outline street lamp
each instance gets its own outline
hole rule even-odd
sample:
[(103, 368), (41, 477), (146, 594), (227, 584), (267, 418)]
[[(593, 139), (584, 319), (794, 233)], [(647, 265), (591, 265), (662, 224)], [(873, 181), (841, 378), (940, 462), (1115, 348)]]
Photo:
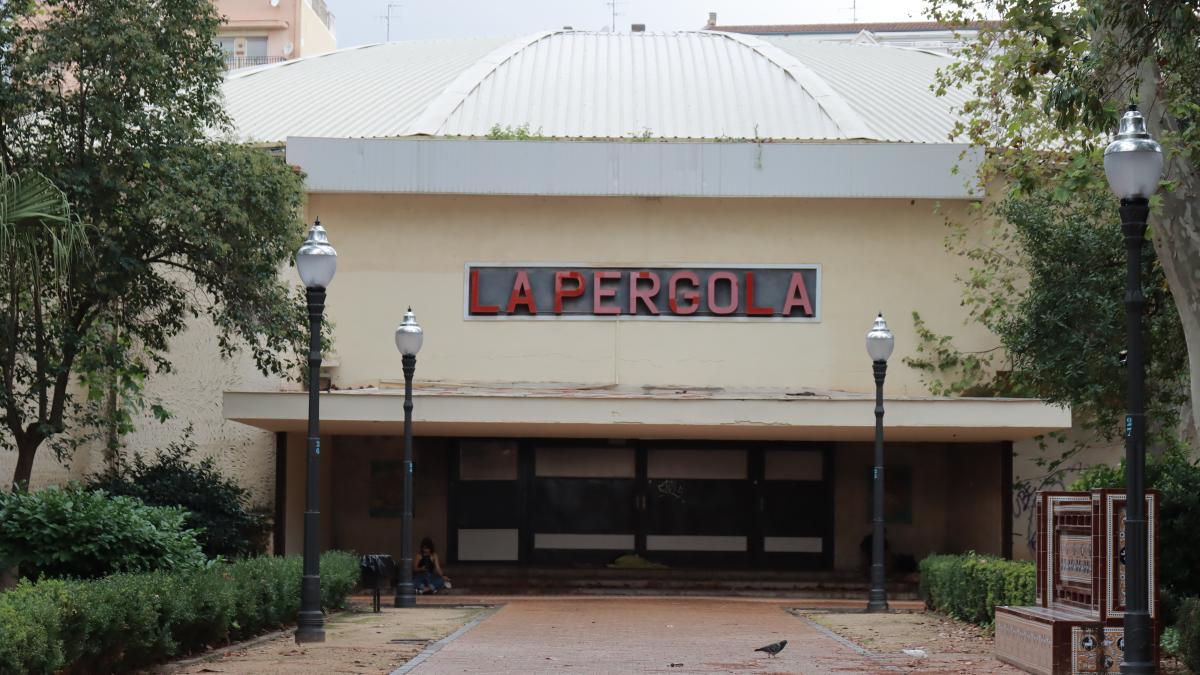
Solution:
[(1163, 166), (1162, 148), (1147, 132), (1144, 118), (1135, 106), (1131, 106), (1120, 121), (1119, 132), (1103, 153), (1105, 170), (1111, 188), (1120, 199), (1120, 210), (1126, 250), (1127, 280), (1125, 299), (1127, 332), (1128, 412), (1125, 423), (1126, 451), (1126, 538), (1125, 565), (1126, 591), (1124, 625), (1124, 657), (1120, 667), (1122, 673), (1153, 673), (1157, 669), (1152, 654), (1152, 628), (1148, 608), (1149, 589), (1148, 554), (1145, 503), (1145, 478), (1144, 349), (1142, 335), (1142, 316), (1144, 305), (1141, 278), (1141, 257), (1149, 212), (1149, 198), (1157, 189)]
[(874, 466), (873, 473), (873, 514), (872, 559), (867, 612), (888, 611), (888, 605), (884, 581), (885, 532), (883, 507), (884, 495), (883, 402), (883, 387), (887, 366), (887, 360), (894, 350), (894, 337), (880, 312), (866, 336), (866, 348), (873, 365), (874, 380), (876, 385)]
[(404, 501), (402, 519), (401, 578), (396, 588), (394, 607), (415, 607), (415, 596), (413, 582), (413, 556), (412, 543), (413, 491), (412, 385), (416, 362), (416, 356), (423, 344), (423, 333), (410, 306), (395, 332), (395, 343), (402, 356), (402, 364), (405, 381), (404, 415), (403, 496)]
[(301, 279), (305, 286), (309, 319), (308, 389), (309, 395), (306, 479), (306, 506), (304, 523), (303, 577), (301, 591), (301, 602), (295, 639), (297, 643), (324, 642), (325, 636), (320, 600), (319, 553), (318, 533), (319, 523), (319, 461), (320, 451), (319, 428), (319, 372), (321, 361), (321, 326), (327, 287), (336, 272), (337, 252), (330, 244), (325, 230), (317, 218), (296, 257), (296, 264)]

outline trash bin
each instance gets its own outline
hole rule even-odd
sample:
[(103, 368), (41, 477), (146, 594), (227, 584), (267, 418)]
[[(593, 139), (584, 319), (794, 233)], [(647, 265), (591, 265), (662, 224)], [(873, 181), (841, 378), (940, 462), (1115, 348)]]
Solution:
[(392, 556), (385, 554), (368, 554), (360, 557), (360, 586), (372, 589), (373, 595), (372, 607), (374, 612), (381, 612), (381, 591), (384, 586), (394, 587), (398, 580), (398, 568)]

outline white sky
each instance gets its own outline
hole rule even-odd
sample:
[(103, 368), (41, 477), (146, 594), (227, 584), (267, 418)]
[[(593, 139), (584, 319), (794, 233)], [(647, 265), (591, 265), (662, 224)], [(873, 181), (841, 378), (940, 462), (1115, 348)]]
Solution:
[[(391, 3), (391, 40), (474, 37), (514, 36), (568, 25), (580, 30), (602, 30), (612, 23), (610, 3), (605, 0), (325, 0), (335, 17), (338, 47), (346, 47), (384, 41), (387, 33), (386, 14)], [(645, 23), (649, 31), (661, 31), (703, 28), (710, 10), (718, 12), (718, 24), (832, 23), (852, 21), (854, 0), (617, 0), (617, 30), (628, 31), (630, 23)], [(857, 18), (859, 22), (923, 20), (925, 0), (857, 0)]]

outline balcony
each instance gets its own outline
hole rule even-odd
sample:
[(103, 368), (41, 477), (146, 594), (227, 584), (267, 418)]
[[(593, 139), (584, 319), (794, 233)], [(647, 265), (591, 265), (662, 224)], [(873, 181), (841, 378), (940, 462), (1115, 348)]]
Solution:
[(226, 69), (233, 70), (250, 67), (266, 65), (281, 62), (287, 59), (282, 56), (237, 56), (226, 53), (225, 58)]
[(335, 31), (334, 22), (334, 15), (328, 9), (325, 0), (305, 0), (306, 4), (311, 7), (326, 27), (331, 33)]

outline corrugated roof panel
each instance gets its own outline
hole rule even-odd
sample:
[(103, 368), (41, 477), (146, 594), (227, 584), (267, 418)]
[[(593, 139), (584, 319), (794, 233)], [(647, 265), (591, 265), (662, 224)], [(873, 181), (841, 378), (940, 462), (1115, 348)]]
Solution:
[(956, 118), (955, 112), (968, 98), (960, 91), (949, 91), (945, 97), (937, 97), (929, 87), (936, 81), (937, 70), (953, 63), (952, 57), (935, 53), (881, 46), (813, 42), (800, 37), (774, 36), (758, 36), (759, 39), (779, 47), (810, 67), (836, 91), (886, 140), (937, 143), (948, 142)]
[(524, 125), (546, 137), (611, 138), (639, 136), (648, 131), (655, 138), (727, 138), (836, 139), (855, 138), (787, 71), (731, 36), (706, 32), (613, 34), (607, 33), (557, 32), (545, 36), (516, 53), (483, 78), (449, 115), (436, 134), (452, 136), (483, 136), (495, 125), (518, 127)]
[(235, 138), (242, 141), (281, 142), (288, 136), (377, 137), (399, 135), (460, 73), (509, 39), (476, 39), (470, 40), (405, 42), (391, 43), (348, 49), (228, 75), (224, 84), (226, 107), (235, 125)]
[(485, 39), (391, 43), (340, 51), (230, 75), (224, 85), (226, 101), (239, 140), (277, 142), (292, 136), (335, 137), (486, 136), (493, 127), (528, 127), (532, 133), (554, 138), (603, 138), (738, 139), (886, 141), (944, 143), (955, 120), (953, 106), (962, 104), (961, 94), (938, 99), (929, 89), (938, 68), (948, 64), (947, 57), (916, 51), (864, 45), (827, 44), (786, 37), (759, 37), (705, 31), (624, 34), (571, 31), (548, 31), (514, 39)]

